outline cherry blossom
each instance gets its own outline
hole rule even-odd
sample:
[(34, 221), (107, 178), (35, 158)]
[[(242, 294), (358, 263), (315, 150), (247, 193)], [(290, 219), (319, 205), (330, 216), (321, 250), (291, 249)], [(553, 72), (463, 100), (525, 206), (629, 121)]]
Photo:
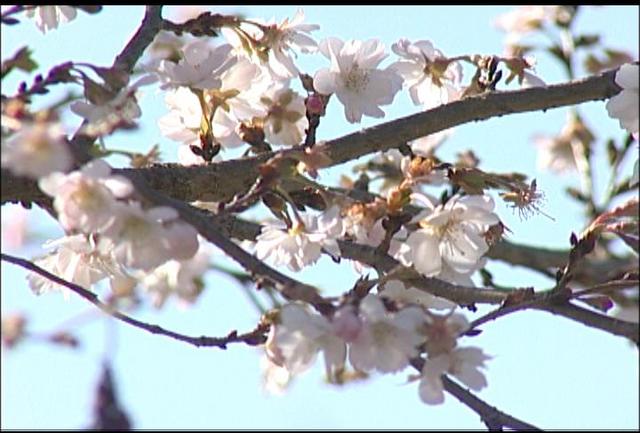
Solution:
[(430, 41), (423, 40), (412, 43), (406, 39), (401, 39), (392, 46), (392, 51), (403, 59), (394, 63), (390, 67), (404, 78), (404, 84), (408, 86), (412, 100), (417, 105), (422, 105), (426, 108), (431, 108), (460, 98), (460, 82), (462, 78), (462, 68), (458, 62), (447, 59), (440, 50), (436, 49)]
[(284, 367), (276, 364), (266, 355), (260, 357), (260, 367), (262, 374), (262, 384), (264, 391), (272, 395), (283, 395), (285, 392), (292, 378), (291, 373)]
[(402, 88), (402, 78), (393, 70), (388, 68), (383, 70), (377, 68), (381, 61), (388, 55), (384, 53), (384, 46), (376, 39), (371, 39), (366, 41), (352, 40), (345, 42), (337, 38), (331, 37), (322, 41), (319, 46), (320, 52), (331, 61), (331, 66), (320, 70), (315, 74), (313, 84), (315, 89), (322, 94), (335, 94), (339, 101), (344, 105), (345, 115), (348, 121), (352, 123), (360, 122), (363, 115), (380, 118), (386, 114), (379, 106), (391, 104), (396, 94)]
[(128, 205), (119, 207), (119, 215), (111, 221), (111, 224), (104, 229), (104, 235), (112, 239), (114, 246), (113, 254), (118, 261), (127, 266), (144, 270), (150, 270), (171, 259), (185, 260), (191, 258), (198, 250), (197, 232), (191, 226), (177, 220), (178, 214), (173, 208), (165, 207), (159, 207), (143, 210), (138, 202), (133, 202)]
[(507, 45), (513, 45), (517, 43), (527, 34), (541, 28), (546, 24), (553, 21), (562, 22), (567, 22), (570, 18), (569, 12), (562, 6), (544, 6), (536, 5), (534, 6), (520, 6), (513, 10), (501, 15), (494, 21), (494, 25), (507, 33), (506, 41)]
[(183, 49), (183, 58), (176, 63), (169, 60), (162, 60), (156, 72), (160, 80), (162, 89), (180, 87), (184, 86), (196, 89), (204, 89), (219, 88), (221, 83), (221, 74), (236, 63), (237, 58), (231, 54), (232, 47), (228, 44), (221, 45), (215, 48), (211, 48), (206, 41), (196, 40), (186, 45)]
[(54, 207), (57, 212), (60, 223), (65, 230), (79, 230), (86, 233), (98, 232), (111, 222), (116, 216), (115, 207), (117, 198), (126, 197), (134, 191), (130, 181), (122, 176), (110, 176), (111, 168), (104, 160), (93, 160), (80, 170), (65, 174), (57, 172), (40, 179), (39, 186), (42, 191), (54, 198)]
[(284, 306), (280, 312), (280, 322), (273, 327), (265, 346), (267, 354), (273, 363), (281, 367), (285, 367), (290, 374), (297, 375), (307, 370), (313, 363), (319, 351), (324, 352), (325, 366), (327, 377), (331, 378), (344, 368), (347, 348), (345, 342), (339, 337), (333, 333), (333, 329), (329, 321), (321, 315), (309, 313), (304, 307), (298, 304), (292, 303)]
[(240, 27), (229, 30), (222, 28), (222, 32), (232, 45), (241, 52), (248, 55), (256, 63), (265, 67), (275, 81), (290, 79), (299, 75), (299, 71), (292, 59), (289, 52), (296, 49), (304, 53), (310, 53), (316, 51), (318, 44), (311, 38), (310, 33), (320, 28), (316, 24), (302, 24), (305, 18), (303, 9), (298, 9), (293, 19), (285, 18), (280, 24), (276, 24), (274, 19), (269, 22), (258, 19), (247, 20)]
[(282, 144), (291, 146), (295, 146), (302, 143), (305, 130), (308, 128), (308, 120), (305, 115), (306, 109), (304, 98), (294, 91), (285, 87), (272, 87), (260, 100), (267, 110), (267, 114), (264, 120), (264, 130), (267, 141), (273, 144)]
[(480, 370), (491, 357), (485, 354), (480, 348), (474, 347), (468, 347), (464, 348), (457, 348), (448, 353), (444, 353), (426, 360), (422, 372), (422, 378), (419, 385), (419, 394), (421, 399), (424, 403), (432, 405), (444, 403), (444, 392), (441, 376), (444, 374), (451, 374), (472, 390), (478, 391), (487, 386), (487, 381), (483, 374)]
[(271, 258), (276, 266), (285, 265), (292, 271), (299, 271), (304, 267), (317, 261), (323, 248), (335, 256), (340, 256), (339, 248), (336, 241), (337, 237), (341, 236), (344, 230), (341, 224), (337, 207), (331, 207), (323, 216), (315, 217), (308, 215), (302, 215), (301, 220), (296, 222), (289, 228), (280, 223), (270, 223), (263, 226), (261, 234), (256, 238), (256, 254), (259, 259)]
[(96, 102), (75, 101), (70, 105), (71, 111), (85, 119), (88, 123), (82, 127), (82, 131), (86, 134), (93, 136), (107, 135), (111, 133), (115, 130), (122, 127), (130, 127), (141, 115), (141, 111), (137, 101), (137, 96), (138, 88), (142, 86), (152, 84), (156, 79), (154, 76), (146, 75), (131, 85), (120, 90), (112, 99)]
[[(83, 234), (64, 237), (54, 241), (49, 241), (44, 244), (44, 248), (52, 248), (54, 251), (34, 261), (35, 264), (69, 282), (77, 284), (88, 290), (95, 283), (105, 278), (110, 278), (112, 292), (119, 294), (129, 292), (135, 284), (135, 280), (128, 275), (121, 265), (115, 262), (111, 253), (113, 246), (108, 239), (101, 238), (97, 240), (93, 237), (88, 238)], [(38, 295), (49, 292), (62, 290), (66, 297), (69, 290), (37, 274), (29, 274), (28, 279), (31, 289)]]
[(176, 260), (172, 259), (161, 265), (151, 272), (139, 272), (139, 279), (142, 286), (151, 295), (154, 306), (158, 308), (162, 307), (168, 297), (172, 294), (177, 295), (179, 299), (189, 304), (193, 303), (199, 296), (203, 288), (202, 276), (208, 268), (209, 262), (209, 255), (202, 247), (193, 258), (186, 260)]
[(549, 137), (540, 135), (534, 136), (533, 140), (538, 150), (538, 157), (537, 164), (540, 169), (549, 169), (556, 173), (564, 173), (576, 169), (583, 159), (584, 150), (585, 146), (589, 146), (593, 141), (594, 137), (591, 132), (578, 116), (568, 112), (566, 123), (559, 134), (555, 137)]
[(40, 122), (33, 123), (21, 123), (18, 131), (6, 139), (3, 138), (1, 145), (1, 165), (17, 175), (30, 177), (36, 179), (57, 171), (65, 172), (71, 168), (73, 160), (62, 126), (58, 123)]
[(620, 67), (615, 77), (615, 82), (622, 88), (621, 92), (611, 98), (606, 105), (607, 111), (610, 117), (619, 120), (621, 127), (637, 137), (639, 130), (639, 86), (640, 66), (632, 64), (625, 64)]
[(26, 10), (26, 16), (28, 17), (35, 18), (36, 25), (42, 33), (46, 33), (48, 30), (57, 29), (59, 23), (66, 23), (75, 19), (77, 14), (76, 8), (72, 6), (37, 6)]
[[(413, 264), (416, 270), (427, 276), (432, 276), (442, 272), (444, 262), (455, 272), (466, 273), (476, 268), (478, 261), (489, 249), (483, 235), (490, 226), (499, 222), (498, 217), (493, 213), (494, 201), (488, 196), (454, 196), (446, 203), (428, 211), (424, 212), (417, 217), (420, 228), (411, 233), (399, 251), (399, 258), (407, 265)], [(422, 200), (426, 205), (431, 203), (427, 200)], [(413, 195), (419, 197), (418, 193)]]
[(360, 304), (359, 311), (363, 327), (349, 347), (349, 359), (351, 364), (359, 370), (368, 371), (375, 369), (384, 373), (396, 372), (406, 367), (412, 357), (416, 356), (418, 352), (416, 347), (425, 339), (419, 334), (418, 329), (425, 318), (421, 309), (417, 307), (407, 307), (396, 313), (387, 312), (380, 298), (372, 294), (368, 294)]

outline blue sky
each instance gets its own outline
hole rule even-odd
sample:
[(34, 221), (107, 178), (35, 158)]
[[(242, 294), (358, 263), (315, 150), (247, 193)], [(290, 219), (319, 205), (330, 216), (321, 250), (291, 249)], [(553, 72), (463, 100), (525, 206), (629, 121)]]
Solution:
[[(52, 295), (36, 297), (29, 291), (22, 270), (2, 262), (2, 315), (14, 311), (26, 311), (33, 331), (55, 330), (71, 318), (82, 317), (71, 327), (83, 344), (78, 352), (33, 342), (2, 354), (2, 428), (78, 428), (88, 425), (103, 353), (111, 353), (119, 395), (137, 428), (484, 428), (477, 415), (447, 394), (445, 405), (432, 407), (420, 403), (416, 383), (406, 383), (408, 371), (340, 388), (323, 383), (321, 363), (295, 381), (285, 397), (266, 396), (260, 388), (259, 349), (233, 344), (228, 350), (200, 349), (112, 322), (81, 299)], [(462, 345), (477, 345), (493, 356), (486, 370), (489, 386), (478, 395), (506, 412), (543, 428), (638, 428), (638, 351), (624, 340), (542, 312), (527, 311), (487, 324), (480, 336), (463, 340)], [(497, 211), (512, 232), (511, 241), (551, 247), (568, 247), (569, 233), (583, 229), (582, 210), (564, 195), (566, 185), (579, 186), (577, 176), (558, 176), (538, 170), (530, 137), (535, 133), (556, 134), (564, 124), (566, 108), (512, 116), (461, 126), (444, 146), (441, 158), (453, 158), (457, 152), (471, 147), (482, 161), (481, 168), (494, 171), (520, 171), (536, 178), (548, 197), (544, 210), (556, 219), (553, 223), (540, 215), (524, 222), (503, 206)], [(501, 53), (504, 35), (491, 25), (492, 20), (510, 7), (463, 7), (371, 6), (364, 7), (304, 7), (308, 22), (321, 25), (314, 37), (318, 40), (330, 36), (359, 39), (380, 38), (387, 48), (400, 38), (429, 39), (447, 55)], [(95, 17), (80, 12), (75, 20), (43, 36), (30, 21), (2, 30), (2, 59), (28, 43), (43, 70), (68, 59), (108, 66), (135, 30), (144, 12), (141, 7), (107, 7)], [(206, 291), (194, 308), (184, 310), (171, 300), (160, 312), (150, 308), (132, 312), (135, 317), (186, 334), (221, 336), (233, 329), (252, 330), (259, 316), (240, 287), (220, 273), (208, 273)], [(584, 7), (575, 27), (585, 33), (601, 33), (607, 46), (629, 50), (638, 57), (638, 7)], [(166, 112), (162, 95), (145, 88), (142, 128), (133, 136), (120, 133), (106, 139), (109, 146), (133, 148), (131, 143), (145, 143), (141, 150), (159, 142), (166, 161), (175, 161), (177, 144), (162, 137), (154, 121)], [(302, 279), (335, 294), (350, 287), (356, 276), (347, 263), (338, 271), (327, 258), (300, 275)], [(623, 138), (617, 122), (607, 117), (603, 101), (580, 105), (579, 109), (598, 135), (599, 156), (606, 137)], [(329, 139), (381, 122), (367, 118), (359, 125), (350, 125), (344, 120), (341, 107), (334, 99), (319, 131), (319, 139)], [(550, 287), (551, 281), (531, 272), (492, 262), (488, 267), (502, 285)], [(250, 17), (282, 19), (295, 13), (296, 6), (217, 9), (222, 13), (241, 11)], [(29, 222), (45, 239), (58, 237), (62, 232), (44, 212), (34, 211)], [(561, 67), (548, 56), (538, 56), (537, 72), (549, 83), (565, 81)], [(386, 111), (388, 120), (418, 111), (404, 91)], [(301, 55), (296, 63), (309, 74), (326, 65), (326, 58)], [(322, 180), (333, 183), (345, 165), (322, 172)], [(16, 73), (3, 82), (3, 93), (11, 93), (21, 75)], [(29, 258), (39, 252), (37, 246), (10, 252)], [(80, 123), (77, 117), (68, 117), (70, 126)], [(164, 16), (171, 16), (173, 8), (167, 8)], [(113, 158), (114, 166), (125, 161)]]

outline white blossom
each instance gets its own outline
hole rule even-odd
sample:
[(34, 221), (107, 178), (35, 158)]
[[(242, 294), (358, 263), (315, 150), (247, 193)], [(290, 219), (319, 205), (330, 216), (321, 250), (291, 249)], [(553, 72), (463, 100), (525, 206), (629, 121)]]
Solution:
[(418, 333), (418, 329), (425, 319), (424, 314), (419, 307), (407, 307), (396, 313), (387, 312), (380, 298), (372, 294), (368, 294), (360, 303), (359, 311), (362, 322), (362, 328), (349, 348), (349, 360), (354, 367), (363, 371), (377, 370), (384, 373), (397, 372), (406, 367), (412, 357), (416, 356), (418, 352), (416, 347), (425, 339)]
[(567, 121), (558, 135), (552, 137), (537, 135), (533, 137), (534, 144), (538, 150), (538, 155), (537, 164), (540, 169), (548, 169), (557, 173), (562, 173), (574, 170), (581, 164), (584, 159), (583, 155), (585, 146), (589, 146), (593, 142), (594, 138), (591, 132), (582, 121), (573, 114), (567, 113)]
[(197, 233), (193, 227), (178, 220), (178, 214), (173, 208), (165, 207), (159, 207), (143, 210), (138, 202), (133, 202), (119, 207), (119, 214), (104, 231), (104, 235), (113, 240), (115, 246), (113, 253), (118, 262), (130, 267), (146, 270), (152, 269), (171, 259), (185, 260), (191, 258), (196, 253), (198, 248)]
[(304, 13), (303, 9), (298, 9), (293, 19), (285, 18), (279, 25), (273, 20), (266, 22), (261, 19), (252, 19), (250, 23), (241, 23), (241, 31), (222, 29), (222, 32), (231, 44), (240, 52), (249, 56), (253, 62), (265, 68), (274, 81), (286, 80), (299, 76), (299, 71), (289, 53), (295, 48), (303, 53), (310, 53), (316, 51), (318, 44), (310, 37), (311, 32), (319, 29), (319, 25), (311, 24), (303, 24), (304, 18)]
[(71, 168), (73, 161), (69, 146), (66, 141), (64, 132), (60, 124), (44, 122), (26, 123), (20, 123), (20, 129), (8, 138), (3, 138), (1, 144), (1, 165), (17, 175), (37, 179), (57, 171), (65, 172)]
[(614, 96), (607, 102), (606, 106), (609, 116), (620, 121), (620, 126), (632, 134), (638, 135), (639, 129), (639, 84), (640, 66), (631, 64), (625, 64), (620, 67), (615, 77), (615, 82), (622, 88), (621, 92)]
[(403, 77), (404, 84), (408, 86), (412, 100), (417, 105), (422, 105), (426, 108), (430, 108), (453, 101), (460, 98), (460, 82), (462, 78), (462, 68), (458, 62), (448, 60), (440, 50), (436, 49), (430, 41), (423, 40), (412, 43), (405, 39), (401, 39), (392, 45), (392, 51), (403, 59), (394, 63), (390, 67)]
[(324, 355), (327, 377), (332, 378), (336, 373), (344, 368), (347, 348), (345, 343), (341, 338), (334, 334), (332, 324), (324, 317), (317, 314), (310, 313), (301, 305), (292, 303), (284, 306), (280, 312), (280, 322), (272, 327), (266, 346), (267, 355), (277, 365), (284, 367), (294, 376), (307, 370), (314, 362), (318, 352), (322, 351)]
[(106, 226), (116, 215), (114, 208), (116, 204), (116, 198), (126, 197), (133, 191), (133, 187), (128, 179), (122, 176), (110, 176), (111, 168), (105, 161), (97, 159), (88, 163), (80, 170), (65, 174), (58, 172), (53, 173), (46, 177), (40, 179), (39, 186), (42, 191), (54, 198), (54, 207), (58, 214), (58, 219), (65, 230), (79, 230), (86, 233), (97, 232)]
[(294, 91), (285, 87), (274, 87), (259, 99), (266, 108), (267, 113), (264, 119), (264, 127), (265, 137), (267, 141), (273, 144), (282, 144), (290, 146), (296, 146), (302, 144), (304, 133), (308, 126), (308, 120), (306, 117), (306, 108), (303, 97)]
[(440, 205), (431, 211), (424, 212), (415, 219), (419, 221), (420, 228), (410, 234), (405, 243), (401, 246), (398, 256), (406, 265), (413, 264), (416, 270), (427, 276), (433, 276), (441, 272), (445, 263), (456, 272), (465, 273), (475, 269), (479, 261), (489, 248), (483, 235), (490, 226), (499, 222), (498, 217), (493, 213), (494, 201), (488, 196), (454, 196), (446, 204)]
[(167, 60), (161, 61), (157, 71), (158, 76), (162, 84), (161, 89), (181, 87), (187, 87), (203, 90), (221, 87), (221, 74), (236, 63), (237, 58), (231, 54), (232, 48), (229, 44), (224, 44), (212, 49), (204, 40), (196, 40), (186, 45), (183, 50), (183, 58), (177, 63)]
[(150, 75), (146, 75), (133, 84), (122, 89), (111, 99), (100, 103), (95, 103), (80, 101), (75, 101), (70, 105), (71, 111), (85, 119), (88, 123), (82, 127), (83, 132), (89, 135), (94, 136), (108, 135), (120, 127), (128, 127), (134, 124), (136, 119), (141, 116), (141, 110), (138, 104), (136, 95), (138, 88), (144, 85), (152, 84), (156, 79)]
[(30, 8), (26, 10), (26, 16), (31, 18), (35, 17), (35, 21), (36, 25), (41, 32), (45, 34), (48, 30), (57, 29), (59, 23), (66, 23), (75, 19), (77, 14), (76, 8), (72, 6), (35, 6), (37, 7)]
[(203, 285), (202, 275), (206, 272), (209, 262), (209, 255), (202, 247), (191, 259), (183, 260), (178, 260), (172, 259), (159, 266), (151, 272), (140, 272), (140, 282), (143, 288), (151, 295), (153, 304), (157, 308), (161, 308), (167, 299), (171, 294), (175, 294), (181, 300), (189, 304), (194, 303), (202, 291)]
[(331, 61), (330, 67), (319, 70), (314, 77), (314, 89), (323, 94), (335, 94), (339, 101), (344, 105), (345, 115), (350, 123), (360, 122), (363, 115), (380, 118), (386, 114), (379, 106), (391, 104), (396, 94), (402, 88), (402, 79), (394, 70), (387, 68), (383, 70), (377, 69), (380, 62), (388, 55), (384, 53), (384, 46), (376, 39), (371, 39), (366, 41), (352, 40), (345, 42), (337, 38), (332, 37), (322, 41), (319, 46), (320, 52)]
[(305, 215), (301, 216), (302, 221), (297, 221), (290, 229), (279, 223), (270, 223), (264, 226), (261, 233), (256, 239), (256, 254), (259, 259), (271, 258), (275, 266), (286, 265), (291, 271), (299, 271), (304, 267), (317, 261), (323, 248), (335, 256), (339, 256), (340, 254), (336, 239), (343, 234), (344, 230), (341, 224), (337, 207), (332, 207), (320, 217)]
[(491, 357), (483, 353), (482, 349), (474, 347), (468, 347), (464, 348), (456, 348), (450, 352), (444, 353), (426, 360), (422, 372), (422, 378), (419, 385), (419, 394), (421, 399), (424, 403), (433, 405), (444, 403), (443, 385), (441, 377), (444, 374), (451, 374), (472, 390), (478, 391), (487, 386), (487, 381), (480, 369), (484, 366), (485, 361), (491, 359)]
[[(135, 284), (135, 280), (129, 276), (119, 264), (115, 262), (111, 253), (113, 246), (107, 239), (100, 239), (97, 243), (93, 238), (80, 234), (79, 235), (67, 236), (54, 241), (48, 241), (43, 247), (48, 248), (54, 248), (54, 251), (34, 261), (35, 264), (67, 281), (88, 289), (95, 283), (107, 277), (110, 279), (112, 291), (117, 294), (128, 293)], [(69, 293), (66, 288), (44, 277), (34, 273), (27, 276), (31, 289), (38, 295), (54, 291), (62, 290), (66, 297)]]

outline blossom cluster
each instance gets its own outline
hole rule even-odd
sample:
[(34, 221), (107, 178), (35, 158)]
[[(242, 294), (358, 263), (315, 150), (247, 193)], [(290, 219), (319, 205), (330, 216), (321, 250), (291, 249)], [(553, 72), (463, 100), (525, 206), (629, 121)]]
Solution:
[[(79, 170), (68, 173), (54, 172), (38, 180), (41, 190), (53, 198), (53, 205), (61, 225), (69, 235), (45, 246), (55, 248), (53, 252), (36, 261), (41, 267), (72, 282), (88, 287), (105, 278), (109, 278), (113, 292), (119, 295), (129, 294), (138, 281), (126, 270), (131, 269), (150, 271), (170, 260), (187, 260), (194, 256), (198, 248), (197, 232), (190, 226), (180, 221), (176, 210), (166, 207), (143, 209), (138, 201), (124, 201), (132, 196), (134, 189), (130, 181), (122, 176), (111, 174), (111, 168), (105, 161), (98, 159), (90, 162)], [(58, 286), (34, 274), (30, 279), (32, 287), (36, 293), (43, 293)]]
[(442, 374), (452, 374), (472, 389), (479, 390), (486, 386), (486, 381), (480, 369), (490, 357), (475, 347), (457, 348), (457, 340), (468, 328), (468, 323), (463, 315), (450, 312), (444, 315), (436, 315), (416, 305), (406, 304), (394, 311), (388, 310), (381, 295), (367, 294), (356, 307), (347, 305), (340, 308), (329, 318), (310, 312), (298, 303), (287, 304), (280, 311), (278, 321), (271, 328), (265, 348), (268, 361), (265, 371), (265, 384), (268, 390), (286, 386), (289, 379), (307, 370), (314, 362), (318, 353), (322, 352), (327, 376), (330, 381), (339, 381), (345, 371), (347, 358), (355, 371), (364, 372), (396, 373), (404, 369), (423, 352), (427, 354), (420, 378), (419, 395), (426, 404), (438, 404), (444, 402)]

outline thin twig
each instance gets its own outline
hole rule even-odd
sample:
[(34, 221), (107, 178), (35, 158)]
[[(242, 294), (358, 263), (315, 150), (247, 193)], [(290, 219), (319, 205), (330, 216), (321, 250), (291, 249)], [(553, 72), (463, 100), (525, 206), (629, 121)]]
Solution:
[(91, 303), (107, 314), (117, 319), (130, 325), (148, 332), (165, 336), (199, 347), (218, 347), (225, 350), (228, 343), (243, 342), (250, 345), (256, 345), (264, 343), (266, 339), (265, 333), (269, 330), (267, 325), (259, 324), (253, 331), (243, 334), (239, 334), (235, 331), (230, 332), (226, 337), (209, 337), (205, 336), (193, 337), (165, 329), (160, 326), (139, 321), (116, 310), (112, 307), (100, 301), (96, 294), (78, 285), (65, 280), (41, 268), (30, 261), (2, 253), (0, 259), (22, 267), (67, 288)]
[[(488, 404), (469, 391), (459, 385), (446, 375), (442, 375), (441, 378), (445, 390), (480, 416), (483, 422), (490, 431), (500, 431), (504, 428), (510, 428), (519, 431), (537, 431), (541, 429), (518, 419), (501, 411), (495, 407)], [(411, 360), (411, 365), (421, 373), (425, 362), (422, 358), (415, 358)]]

